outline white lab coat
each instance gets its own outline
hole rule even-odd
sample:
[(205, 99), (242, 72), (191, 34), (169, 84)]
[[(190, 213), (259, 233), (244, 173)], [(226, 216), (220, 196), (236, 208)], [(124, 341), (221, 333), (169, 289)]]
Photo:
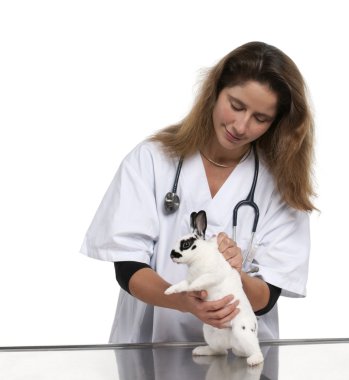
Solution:
[[(122, 162), (86, 234), (82, 247), (81, 252), (93, 258), (109, 261), (137, 261), (149, 264), (161, 276), (171, 284), (177, 283), (185, 277), (187, 266), (174, 264), (170, 258), (170, 252), (176, 240), (189, 232), (190, 215), (192, 211), (206, 210), (208, 222), (206, 234), (208, 237), (223, 231), (232, 236), (232, 212), (235, 205), (249, 194), (254, 172), (254, 158), (252, 153), (236, 167), (212, 200), (201, 156), (197, 153), (184, 160), (178, 184), (177, 193), (181, 200), (179, 210), (173, 214), (166, 214), (163, 206), (165, 194), (172, 188), (179, 159), (168, 157), (162, 150), (159, 143), (145, 141), (134, 148)], [(305, 296), (308, 270), (309, 248), (309, 218), (307, 213), (297, 211), (288, 207), (280, 198), (270, 174), (261, 161), (254, 201), (259, 205), (260, 215), (254, 244), (255, 262), (259, 269), (258, 275), (266, 281), (282, 289), (282, 295), (293, 297)], [(112, 343), (164, 342), (177, 341), (203, 341), (202, 324), (198, 319), (189, 313), (183, 313), (174, 310), (147, 305), (133, 297), (121, 289), (110, 339)], [(251, 207), (241, 207), (238, 215), (237, 244), (245, 251), (249, 242), (254, 215)], [(278, 319), (277, 306), (259, 318), (259, 339), (278, 338)]]

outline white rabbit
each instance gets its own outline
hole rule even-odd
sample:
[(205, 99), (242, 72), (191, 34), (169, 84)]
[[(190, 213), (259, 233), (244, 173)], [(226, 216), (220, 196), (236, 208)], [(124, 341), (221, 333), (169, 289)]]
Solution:
[(207, 223), (205, 210), (191, 214), (191, 226), (194, 233), (182, 237), (171, 252), (170, 256), (174, 262), (187, 264), (188, 268), (187, 279), (169, 287), (165, 292), (166, 295), (188, 291), (195, 291), (206, 290), (208, 294), (206, 300), (217, 300), (231, 294), (239, 301), (238, 307), (240, 311), (226, 328), (220, 329), (204, 324), (203, 329), (205, 340), (208, 345), (196, 347), (193, 351), (193, 355), (214, 355), (227, 354), (227, 349), (232, 349), (233, 354), (240, 357), (247, 357), (247, 365), (253, 366), (262, 363), (264, 359), (260, 349), (257, 334), (257, 320), (249, 301), (243, 290), (240, 275), (237, 270), (230, 266), (218, 249), (216, 237), (205, 241), (205, 234)]

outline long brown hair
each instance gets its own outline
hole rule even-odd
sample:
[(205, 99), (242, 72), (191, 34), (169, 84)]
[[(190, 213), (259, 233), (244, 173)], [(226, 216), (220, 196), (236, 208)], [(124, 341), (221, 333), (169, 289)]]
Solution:
[(234, 86), (252, 80), (268, 85), (278, 96), (278, 106), (277, 115), (268, 131), (257, 140), (258, 149), (272, 174), (282, 197), (288, 205), (299, 210), (310, 211), (314, 209), (311, 199), (314, 195), (312, 180), (313, 146), (314, 146), (313, 119), (307, 99), (305, 82), (295, 63), (284, 53), (277, 48), (262, 42), (250, 42), (239, 47), (228, 54), (209, 70), (191, 110), (181, 123), (167, 127), (150, 138), (154, 141), (160, 141), (168, 153), (185, 157), (203, 148), (211, 137), (213, 132), (212, 112), (220, 91), (224, 88)]

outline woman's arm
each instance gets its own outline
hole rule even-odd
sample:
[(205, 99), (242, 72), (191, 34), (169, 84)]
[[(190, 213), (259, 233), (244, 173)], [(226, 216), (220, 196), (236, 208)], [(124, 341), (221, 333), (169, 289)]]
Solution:
[(222, 328), (237, 315), (239, 311), (238, 307), (238, 301), (233, 302), (233, 296), (230, 295), (216, 301), (203, 301), (207, 295), (205, 291), (197, 292), (184, 292), (165, 296), (164, 291), (171, 285), (159, 276), (155, 271), (150, 268), (142, 268), (134, 273), (130, 279), (129, 284), (130, 293), (135, 297), (148, 304), (178, 310), (184, 312), (190, 312), (203, 322), (218, 328)]
[(265, 308), (269, 302), (270, 297), (270, 293), (269, 288), (266, 282), (259, 278), (250, 276), (244, 272), (242, 272), (241, 277), (243, 288), (249, 300), (254, 311), (256, 312)]
[(270, 292), (269, 287), (266, 282), (259, 278), (249, 276), (249, 275), (242, 271), (242, 257), (241, 250), (232, 239), (229, 238), (228, 235), (222, 232), (217, 237), (218, 246), (219, 250), (232, 267), (236, 269), (240, 272), (243, 288), (250, 302), (252, 307), (255, 312), (264, 309), (268, 305), (270, 298)]

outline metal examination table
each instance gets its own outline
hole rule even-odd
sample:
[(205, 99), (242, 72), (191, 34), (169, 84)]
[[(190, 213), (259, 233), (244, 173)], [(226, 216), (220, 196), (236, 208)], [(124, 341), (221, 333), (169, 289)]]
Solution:
[(0, 379), (7, 380), (111, 380), (197, 380), (254, 380), (261, 379), (300, 380), (304, 379), (349, 380), (349, 339), (310, 339), (306, 340), (292, 340), (262, 341), (261, 345), (265, 360), (264, 365), (251, 368), (247, 366), (245, 358), (235, 358), (231, 353), (226, 357), (192, 357), (191, 350), (199, 344), (193, 343), (103, 345), (0, 347)]

